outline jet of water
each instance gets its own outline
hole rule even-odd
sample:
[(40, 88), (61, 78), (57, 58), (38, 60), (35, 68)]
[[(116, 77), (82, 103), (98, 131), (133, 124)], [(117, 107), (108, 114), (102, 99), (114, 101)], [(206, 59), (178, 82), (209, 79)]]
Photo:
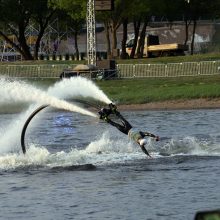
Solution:
[(94, 99), (98, 100), (107, 104), (110, 104), (112, 101), (107, 97), (105, 93), (96, 86), (95, 83), (90, 80), (83, 77), (73, 77), (68, 79), (64, 79), (61, 81), (57, 82), (54, 86), (49, 88), (48, 91), (49, 94), (60, 98), (71, 98), (75, 96), (90, 97)]
[(54, 107), (62, 109), (81, 113), (87, 115), (95, 117), (98, 117), (93, 113), (87, 110), (73, 104), (71, 104), (63, 100), (61, 100), (53, 96), (49, 95), (45, 92), (27, 84), (23, 82), (15, 81), (11, 82), (7, 80), (1, 78), (0, 83), (0, 105), (1, 103), (10, 102), (36, 102), (42, 104), (48, 104)]

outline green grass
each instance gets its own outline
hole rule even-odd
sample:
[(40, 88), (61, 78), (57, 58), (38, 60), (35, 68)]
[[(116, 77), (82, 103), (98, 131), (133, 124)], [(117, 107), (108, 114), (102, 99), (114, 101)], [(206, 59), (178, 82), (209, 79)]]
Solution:
[[(216, 98), (220, 98), (220, 75), (215, 75), (213, 76), (186, 77), (166, 78), (154, 78), (132, 79), (123, 79), (113, 80), (99, 81), (95, 81), (95, 84), (112, 100), (117, 103), (122, 104), (137, 104), (153, 102), (171, 100), (185, 100), (201, 98), (206, 98), (211, 99)], [(60, 79), (28, 79), (27, 82), (36, 86), (43, 89), (47, 89), (48, 87), (52, 85)]]
[(169, 100), (187, 99), (206, 98), (211, 98), (209, 99), (220, 97), (220, 76), (206, 76), (204, 77), (190, 77), (168, 78), (151, 78), (141, 79), (123, 80), (105, 81), (97, 82), (97, 85), (113, 100), (121, 104), (137, 104)]

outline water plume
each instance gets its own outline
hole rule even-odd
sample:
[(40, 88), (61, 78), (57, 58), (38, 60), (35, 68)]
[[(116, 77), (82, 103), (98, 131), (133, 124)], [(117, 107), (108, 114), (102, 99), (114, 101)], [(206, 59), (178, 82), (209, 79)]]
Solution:
[(87, 110), (73, 104), (71, 104), (63, 100), (61, 100), (53, 96), (49, 95), (45, 92), (38, 89), (23, 82), (15, 81), (11, 82), (7, 80), (1, 78), (0, 83), (0, 104), (2, 103), (23, 102), (36, 102), (42, 104), (48, 104), (54, 107), (70, 111), (77, 112), (87, 115), (95, 117), (97, 115)]
[(75, 96), (90, 97), (97, 100), (105, 103), (108, 104), (112, 102), (106, 95), (103, 91), (96, 86), (94, 82), (85, 78), (81, 77), (73, 77), (69, 79), (64, 79), (61, 81), (57, 82), (54, 86), (49, 88), (48, 91), (49, 94), (60, 98), (70, 98)]

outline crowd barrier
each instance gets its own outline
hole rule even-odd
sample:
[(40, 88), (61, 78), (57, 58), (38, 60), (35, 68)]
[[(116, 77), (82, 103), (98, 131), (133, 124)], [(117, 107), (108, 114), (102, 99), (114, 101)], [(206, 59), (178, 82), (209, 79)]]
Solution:
[(122, 78), (133, 78), (154, 77), (170, 77), (189, 76), (210, 75), (220, 74), (220, 61), (204, 61), (202, 62), (187, 62), (179, 63), (157, 64), (134, 64), (136, 65), (130, 64), (118, 64), (117, 66), (118, 72), (118, 76)]
[(64, 69), (72, 69), (77, 65), (75, 64), (70, 64), (72, 65), (66, 64), (59, 64), (54, 65), (0, 65), (0, 73), (1, 75), (5, 75), (9, 77), (14, 77), (33, 78), (59, 78)]
[[(117, 75), (114, 77), (125, 78), (132, 78), (155, 77), (171, 77), (188, 76), (211, 75), (220, 74), (220, 60), (218, 61), (214, 61), (192, 62), (174, 63), (162, 64), (117, 64)], [(47, 65), (41, 64), (43, 65), (0, 65), (0, 74), (10, 77), (38, 78), (59, 78), (64, 69), (73, 69), (77, 64), (61, 64)]]

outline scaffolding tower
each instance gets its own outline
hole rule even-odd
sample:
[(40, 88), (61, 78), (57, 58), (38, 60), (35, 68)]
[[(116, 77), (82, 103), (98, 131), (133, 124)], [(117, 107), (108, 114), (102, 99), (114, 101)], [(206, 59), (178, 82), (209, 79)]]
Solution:
[(87, 54), (88, 64), (96, 65), (96, 41), (95, 24), (95, 1), (93, 0), (88, 0), (87, 5)]
[[(40, 47), (38, 52), (39, 56), (56, 55), (62, 38), (66, 38), (68, 34), (68, 30), (61, 32), (59, 30), (59, 24), (58, 19), (56, 19), (51, 22), (48, 25), (41, 40)], [(12, 61), (21, 60), (22, 58), (15, 48), (2, 38), (0, 38), (0, 61)], [(40, 29), (38, 26), (31, 22), (27, 27), (25, 33), (25, 37), (28, 45), (32, 54), (34, 53), (34, 49), (36, 42)], [(14, 43), (18, 44), (17, 37), (9, 32), (8, 36)]]

